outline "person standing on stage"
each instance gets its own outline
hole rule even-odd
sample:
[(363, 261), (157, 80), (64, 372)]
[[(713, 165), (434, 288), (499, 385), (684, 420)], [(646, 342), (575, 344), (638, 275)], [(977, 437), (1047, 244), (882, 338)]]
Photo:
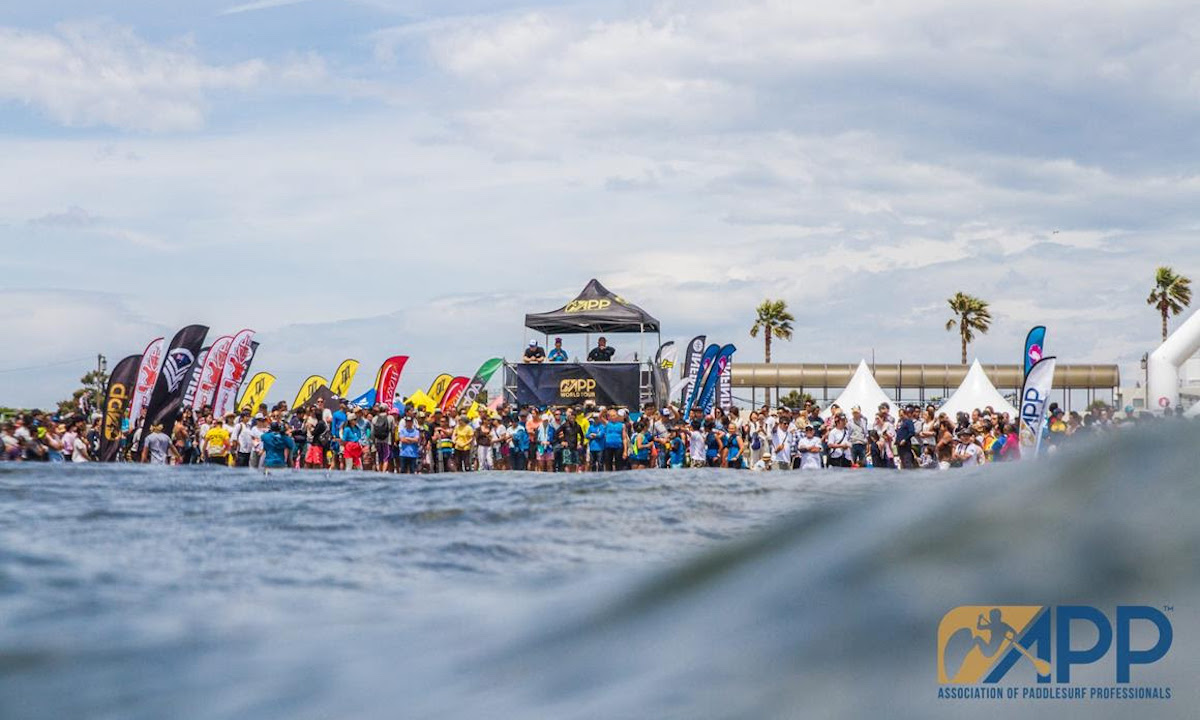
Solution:
[(615, 349), (607, 345), (606, 338), (602, 336), (598, 338), (598, 345), (590, 351), (587, 357), (588, 361), (593, 362), (607, 362), (611, 361), (615, 353)]

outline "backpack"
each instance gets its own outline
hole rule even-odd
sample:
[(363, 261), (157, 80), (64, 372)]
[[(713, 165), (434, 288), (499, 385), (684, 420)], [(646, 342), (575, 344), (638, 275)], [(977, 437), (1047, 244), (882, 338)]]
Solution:
[(390, 441), (390, 425), (387, 415), (381, 414), (374, 419), (372, 429), (373, 436), (376, 442), (386, 442)]
[(751, 450), (758, 451), (762, 449), (761, 436), (757, 433), (753, 433), (751, 441)]

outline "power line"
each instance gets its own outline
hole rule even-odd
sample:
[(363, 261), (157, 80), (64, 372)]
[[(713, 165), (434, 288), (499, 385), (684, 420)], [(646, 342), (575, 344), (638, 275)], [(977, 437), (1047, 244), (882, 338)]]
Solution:
[(92, 356), (85, 357), (48, 364), (16, 368), (4, 369), (0, 369), (0, 373), (8, 373), (29, 371), (57, 367), (74, 364), (86, 361), (91, 361)]

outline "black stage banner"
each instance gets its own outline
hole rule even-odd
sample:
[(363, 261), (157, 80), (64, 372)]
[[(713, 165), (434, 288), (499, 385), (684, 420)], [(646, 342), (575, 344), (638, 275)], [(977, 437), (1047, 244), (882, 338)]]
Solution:
[(515, 371), (517, 380), (516, 401), (518, 405), (549, 406), (563, 406), (582, 405), (589, 401), (597, 405), (637, 408), (640, 395), (640, 365), (636, 363), (546, 363), (515, 365)]

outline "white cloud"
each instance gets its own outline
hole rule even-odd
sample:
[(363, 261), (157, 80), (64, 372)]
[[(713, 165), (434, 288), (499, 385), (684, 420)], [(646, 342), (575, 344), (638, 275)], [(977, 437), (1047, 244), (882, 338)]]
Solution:
[(156, 45), (140, 38), (132, 29), (109, 22), (77, 22), (60, 24), (50, 33), (0, 27), (0, 100), (18, 102), (37, 109), (56, 122), (69, 127), (106, 126), (128, 130), (162, 132), (198, 130), (204, 126), (213, 93), (250, 91), (262, 87), (279, 89), (308, 87), (323, 80), (327, 72), (320, 58), (303, 53), (273, 66), (258, 58), (226, 65), (207, 64), (199, 56), (189, 40)]
[[(649, 134), (658, 138), (735, 129), (867, 130), (941, 148), (998, 148), (1027, 156), (1072, 156), (1128, 162), (1167, 151), (1171, 137), (1184, 137), (1179, 115), (1196, 115), (1200, 99), (1196, 91), (1200, 54), (1188, 29), (1198, 20), (1195, 4), (1171, 1), (1135, 6), (1127, 1), (1023, 3), (913, 1), (900, 3), (850, 2), (831, 5), (765, 0), (745, 2), (664, 2), (605, 20), (588, 19), (588, 9), (527, 12), (410, 25), (386, 37), (389, 54), (398, 42), (424, 43), (431, 60), (465, 91), (452, 96), (463, 126), (488, 143), (544, 143), (597, 136), (623, 144)], [(1114, 114), (1137, 115), (1156, 131), (1133, 138), (1119, 131), (1120, 122), (1101, 120)]]
[(228, 15), (254, 11), (278, 8), (299, 4), (312, 1), (310, 0), (258, 0), (255, 2), (251, 2), (232, 6), (221, 11), (220, 15)]
[(30, 224), (35, 226), (79, 228), (92, 226), (101, 220), (79, 206), (73, 205), (61, 212), (50, 212), (29, 220)]

